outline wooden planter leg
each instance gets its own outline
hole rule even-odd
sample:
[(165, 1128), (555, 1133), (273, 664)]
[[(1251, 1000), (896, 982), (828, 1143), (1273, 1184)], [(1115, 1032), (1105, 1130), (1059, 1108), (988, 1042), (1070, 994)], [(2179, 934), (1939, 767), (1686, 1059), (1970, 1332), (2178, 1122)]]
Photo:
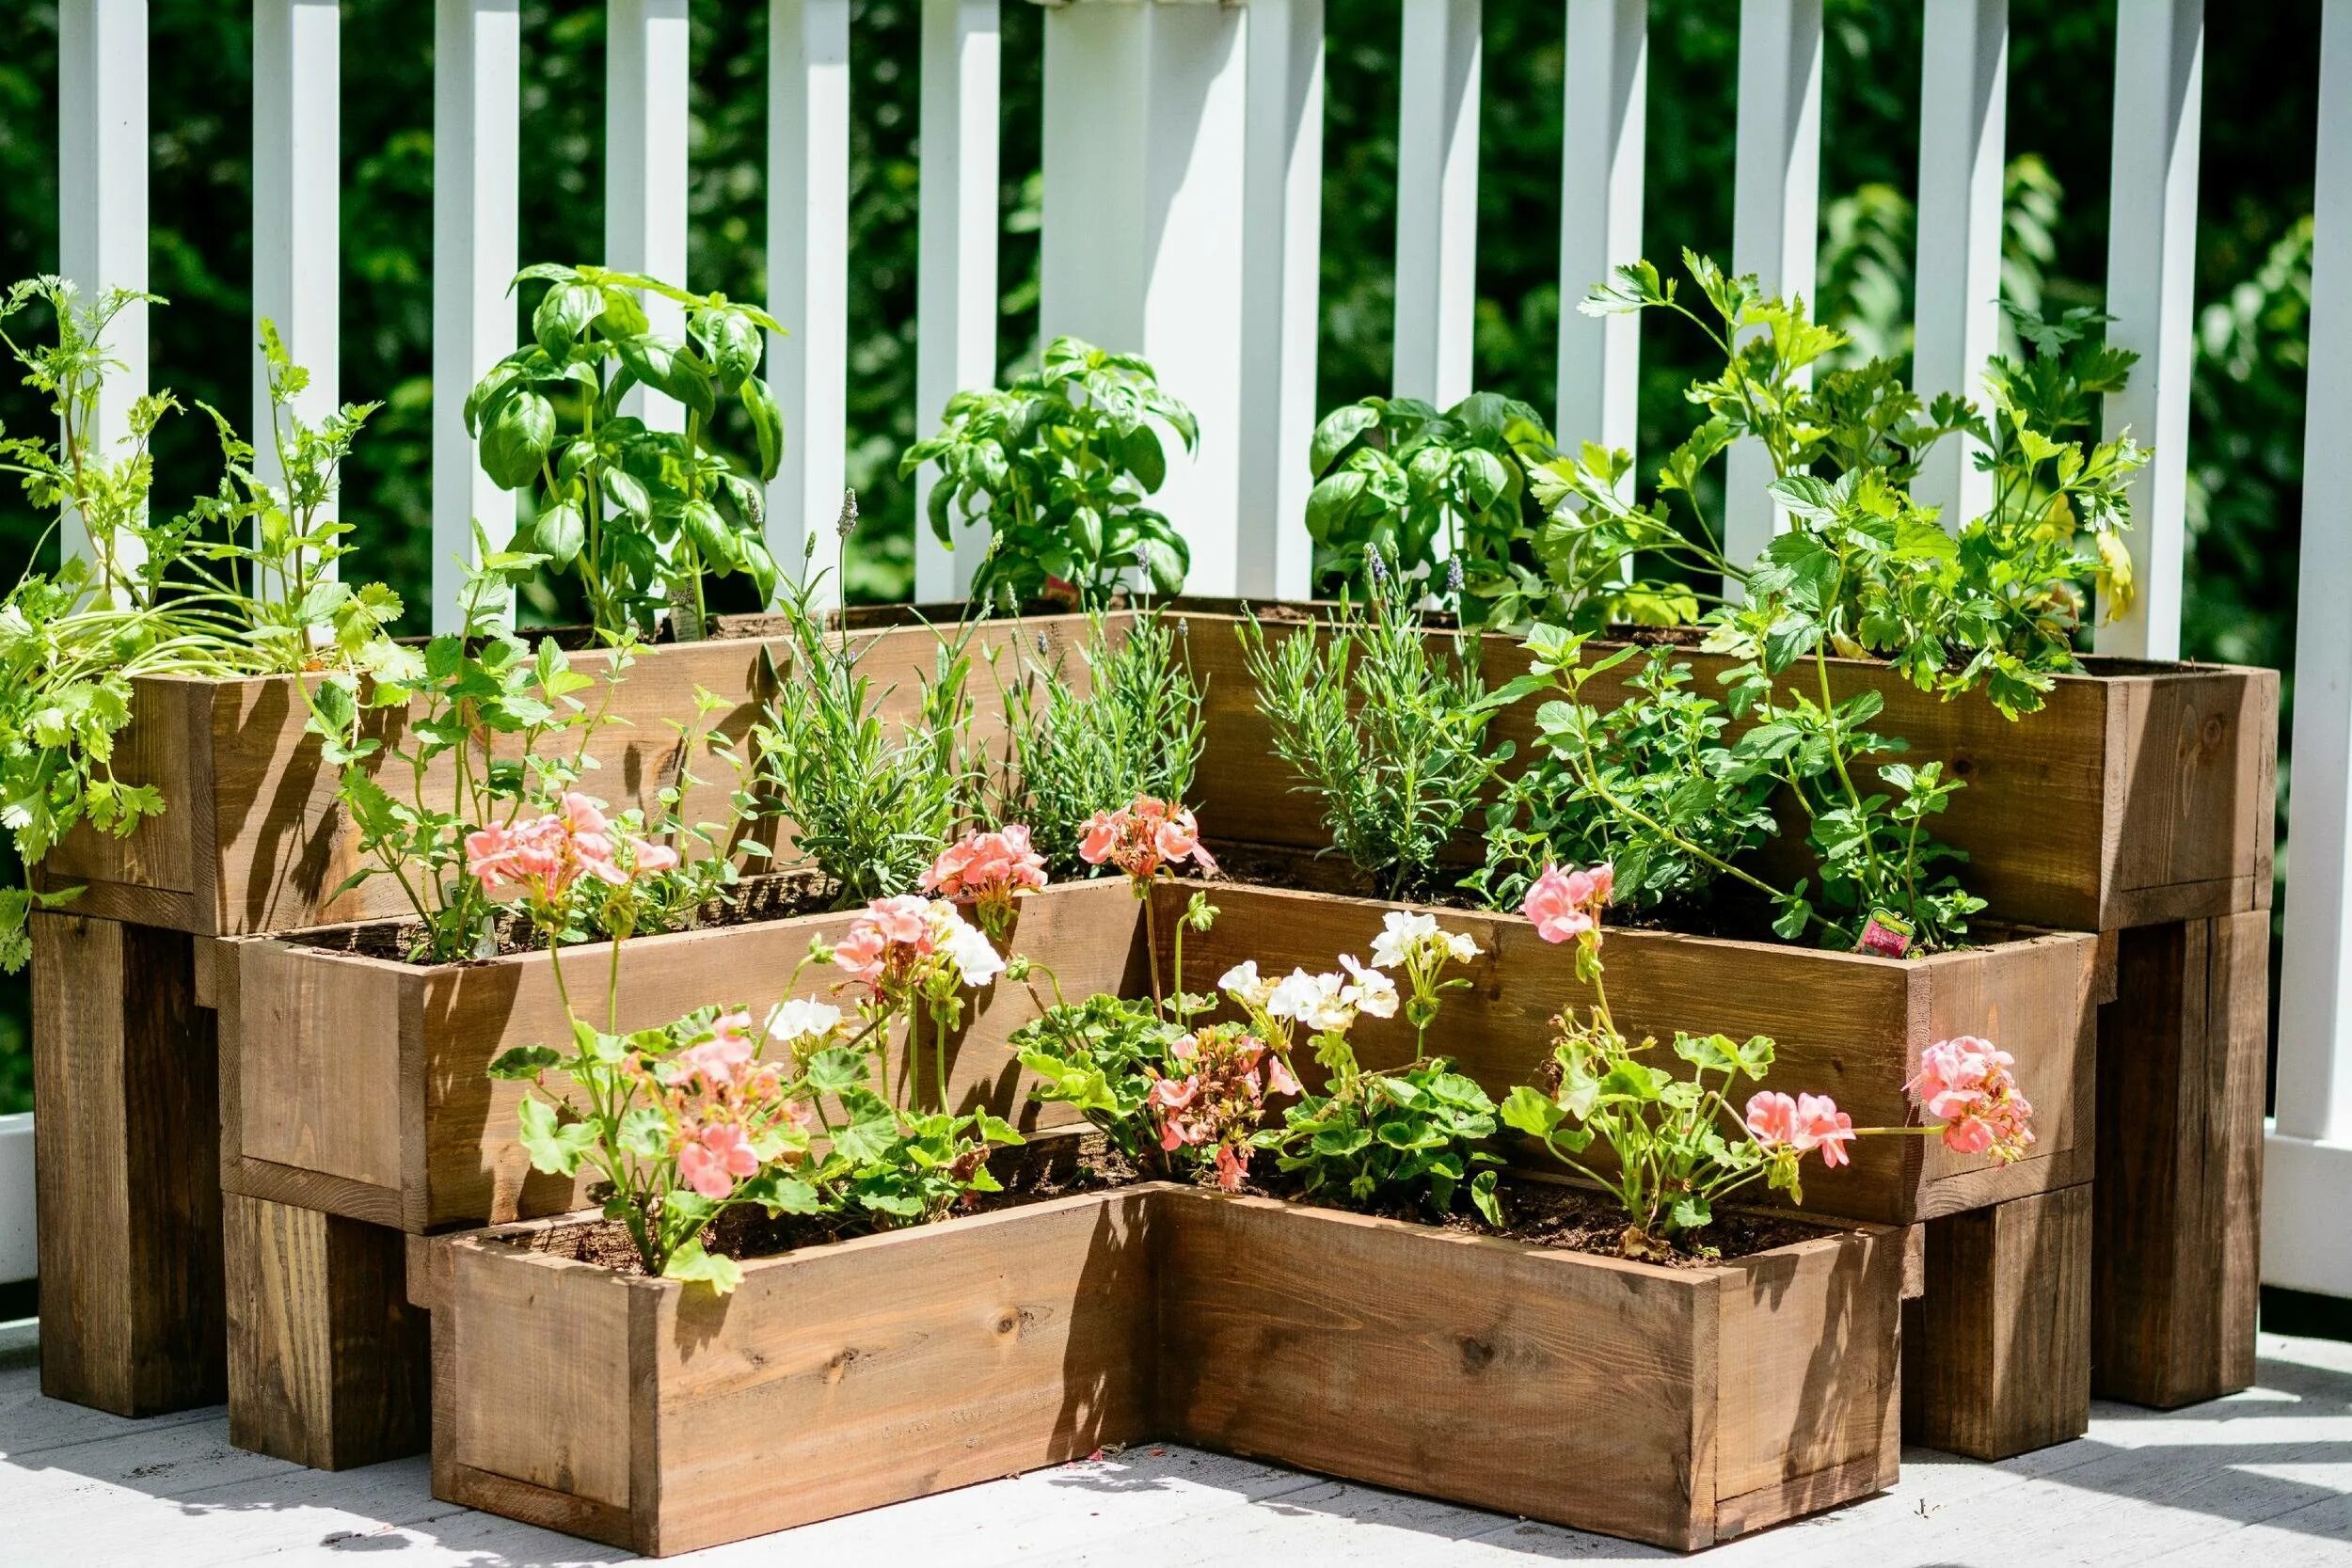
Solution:
[(1928, 1222), (1925, 1248), (1925, 1294), (1906, 1304), (1902, 1365), (1904, 1441), (1974, 1458), (1995, 1461), (2078, 1436), (2089, 1429), (2091, 1187), (2084, 1183)]
[(36, 913), (32, 920), (38, 1260), (41, 1306), (41, 1389), (48, 1396), (135, 1418), (215, 1403), (226, 1390), (219, 1184), (218, 1062), (213, 1013), (194, 1002), (194, 939), (183, 933), (64, 914)]
[(401, 1232), (315, 1211), (230, 1193), (225, 1200), (229, 1303), (229, 1403), (231, 1444), (323, 1469), (342, 1469), (424, 1451), (430, 1442), (429, 1316), (405, 1299), (405, 1238)]
[(2268, 987), (2269, 911), (2256, 910), (2234, 915), (2126, 930), (2119, 935), (2117, 998), (2100, 1010), (2093, 1309), (2093, 1387), (2101, 1395), (2169, 1410), (2249, 1387), (2254, 1380)]

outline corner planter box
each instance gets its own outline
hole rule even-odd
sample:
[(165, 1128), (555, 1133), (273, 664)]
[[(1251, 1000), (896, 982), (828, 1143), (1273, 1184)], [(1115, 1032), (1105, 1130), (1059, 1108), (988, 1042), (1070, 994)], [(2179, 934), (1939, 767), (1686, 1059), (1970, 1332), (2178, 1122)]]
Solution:
[[(1954, 1154), (1932, 1137), (1858, 1138), (1846, 1169), (1807, 1169), (1804, 1185), (1810, 1208), (1864, 1220), (1901, 1226), (2090, 1180), (2094, 1107), (2091, 1080), (2097, 1007), (2113, 982), (2094, 936), (2038, 934), (1907, 961), (1778, 944), (1610, 927), (1603, 954), (1615, 1022), (1631, 1037), (1659, 1037), (1655, 1065), (1684, 1070), (1665, 1048), (1676, 1031), (1773, 1037), (1778, 1052), (1765, 1086), (1831, 1094), (1860, 1126), (1907, 1125), (1919, 1119), (1902, 1087), (1925, 1045), (1963, 1033), (1989, 1037), (2016, 1057), (2015, 1076), (2036, 1109), (2032, 1155), (2006, 1168)], [(1500, 1099), (1549, 1059), (1556, 1014), (1589, 1001), (1566, 949), (1543, 942), (1524, 916), (1438, 909), (1442, 927), (1469, 933), (1483, 951), (1471, 964), (1448, 968), (1471, 985), (1447, 993), (1428, 1043)], [(1186, 935), (1184, 983), (1203, 990), (1230, 965), (1253, 958), (1263, 974), (1332, 970), (1340, 953), (1366, 957), (1387, 911), (1408, 907), (1376, 900), (1227, 883), (1212, 895), (1220, 913), (1211, 931)], [(1402, 1019), (1359, 1021), (1351, 1038), (1368, 1067), (1410, 1061), (1413, 1033)], [(1162, 888), (1158, 926), (1168, 932), (1184, 890)], [(1526, 1164), (1541, 1169), (1546, 1158), (1531, 1148)]]
[[(1908, 739), (1915, 757), (1940, 758), (1967, 784), (1935, 825), (1940, 837), (1971, 856), (1964, 878), (1998, 918), (2024, 925), (2101, 932), (2269, 907), (2280, 677), (2272, 670), (2090, 657), (2081, 673), (2058, 676), (2042, 711), (2010, 721), (1979, 694), (1947, 701), (1920, 691), (1891, 667), (1872, 661), (1831, 659), (1832, 689), (1841, 697), (1868, 688), (1886, 702), (1873, 729)], [(1240, 651), (1232, 606), (1200, 600), (1188, 610), (1190, 660), (1204, 692), (1207, 738), (1196, 804), (1214, 832), (1255, 845), (1315, 850), (1328, 843), (1318, 805), (1277, 755)], [(1490, 688), (1525, 673), (1528, 660), (1518, 639), (1486, 633), (1470, 639)], [(1738, 661), (1690, 648), (1673, 654), (1692, 668), (1692, 690), (1720, 697), (1719, 675)], [(1535, 699), (1500, 715), (1490, 734), (1528, 751), (1534, 738)], [(1638, 657), (1587, 687), (1587, 699), (1605, 709), (1621, 701)], [(1314, 632), (1313, 624), (1267, 622), (1270, 638)]]
[[(46, 887), (85, 886), (67, 912), (207, 935), (260, 933), (400, 916), (407, 908), (395, 881), (383, 876), (340, 895), (335, 891), (362, 863), (336, 799), (336, 775), (320, 765), (317, 741), (303, 735), (308, 711), (291, 675), (230, 680), (151, 676), (134, 682), (133, 721), (119, 738), (117, 770), (126, 782), (156, 784), (167, 809), (123, 840), (80, 827), (46, 856), (40, 873)], [(598, 766), (582, 787), (618, 807), (650, 804), (660, 790), (675, 783), (684, 759), (675, 723), (695, 722), (697, 688), (726, 700), (707, 725), (741, 740), (766, 700), (769, 660), (788, 671), (793, 654), (772, 617), (744, 618), (709, 641), (643, 647), (620, 685), (610, 723), (589, 748)], [(864, 670), (911, 713), (918, 701), (918, 678), (931, 671), (937, 634), (926, 625), (851, 629)], [(1049, 646), (1068, 646), (1085, 635), (1084, 617), (1057, 616), (989, 627), (975, 647), (1045, 638)], [(702, 758), (696, 769), (707, 782), (681, 804), (687, 821), (723, 820), (734, 781), (714, 759)], [(977, 669), (971, 689), (983, 727), (1002, 711), (994, 685)], [(573, 667), (596, 674), (610, 663), (601, 650), (574, 653)], [(593, 710), (602, 699), (602, 684), (580, 694)]]
[[(412, 1232), (566, 1212), (586, 1203), (587, 1173), (576, 1182), (532, 1172), (515, 1130), (524, 1085), (486, 1078), (487, 1064), (507, 1048), (564, 1040), (570, 1032), (545, 950), (482, 960), (423, 966), (332, 949), (334, 931), (225, 942), (216, 979), (222, 1020), (222, 1180), (225, 1190)], [(853, 916), (819, 914), (633, 938), (621, 946), (619, 1025), (624, 1031), (663, 1024), (698, 1006), (738, 1000), (761, 1012), (777, 1002), (814, 936), (838, 941)], [(1073, 995), (1142, 987), (1141, 909), (1122, 879), (1057, 884), (1023, 902), (1006, 946), (1054, 967)], [(1051, 1107), (1033, 1105), (1007, 1037), (1035, 1014), (1025, 990), (1002, 981), (971, 1000), (951, 1064), (950, 1092), (960, 1109), (980, 1104), (1030, 1127)], [(583, 1008), (601, 1003), (608, 948), (600, 943), (567, 949), (566, 976)], [(810, 968), (802, 995), (839, 978), (837, 972)], [(902, 1045), (891, 1065), (894, 1086), (905, 1068)]]
[(435, 1496), (644, 1553), (677, 1553), (1078, 1457), (1104, 1444), (1169, 1438), (1685, 1549), (1865, 1496), (1893, 1481), (1902, 1238), (1878, 1227), (1836, 1232), (1715, 1267), (1672, 1270), (1276, 1202), (1149, 1183), (750, 1260), (731, 1300), (556, 1256), (564, 1228), (592, 1217), (471, 1233), (421, 1248), (410, 1289), (433, 1309)]

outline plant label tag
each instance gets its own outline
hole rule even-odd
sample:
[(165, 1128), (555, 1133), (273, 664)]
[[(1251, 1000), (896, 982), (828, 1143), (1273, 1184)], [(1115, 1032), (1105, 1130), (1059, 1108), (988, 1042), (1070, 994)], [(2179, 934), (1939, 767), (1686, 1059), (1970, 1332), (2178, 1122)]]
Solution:
[(1874, 910), (1867, 920), (1857, 943), (1856, 951), (1868, 952), (1898, 958), (1905, 957), (1914, 937), (1914, 928), (1909, 923), (1884, 910)]

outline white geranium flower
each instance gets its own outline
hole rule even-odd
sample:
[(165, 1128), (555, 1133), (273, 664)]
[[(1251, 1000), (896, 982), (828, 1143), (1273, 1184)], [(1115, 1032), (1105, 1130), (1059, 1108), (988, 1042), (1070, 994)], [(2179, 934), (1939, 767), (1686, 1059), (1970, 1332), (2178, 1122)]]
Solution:
[(1456, 961), (1467, 963), (1480, 956), (1481, 950), (1470, 935), (1460, 932), (1445, 932), (1445, 937), (1452, 958)]
[(1338, 974), (1310, 974), (1302, 970), (1295, 970), (1272, 991), (1265, 1009), (1272, 1017), (1294, 1019), (1316, 1032), (1343, 1032), (1353, 1024), (1356, 1010), (1342, 995), (1346, 987), (1343, 977)]
[(1375, 1017), (1384, 1019), (1393, 1017), (1399, 1006), (1399, 996), (1393, 982), (1379, 970), (1363, 966), (1352, 956), (1342, 956), (1340, 962), (1355, 982), (1342, 992), (1342, 1001), (1355, 1008)]
[(842, 1014), (836, 1006), (808, 998), (791, 998), (771, 1010), (767, 1021), (767, 1034), (773, 1039), (786, 1043), (804, 1039), (820, 1039), (830, 1036), (840, 1024)]
[(1261, 1011), (1265, 1010), (1276, 989), (1275, 984), (1261, 977), (1255, 959), (1245, 961), (1229, 970), (1218, 981), (1219, 989), (1232, 996), (1245, 1007)]
[(954, 965), (964, 985), (977, 989), (990, 984), (1006, 967), (1006, 962), (982, 931), (959, 918), (944, 933), (937, 944)]
[(1398, 969), (1406, 964), (1412, 952), (1422, 943), (1439, 935), (1434, 915), (1427, 913), (1413, 913), (1392, 911), (1385, 914), (1383, 930), (1375, 938), (1373, 945), (1373, 964), (1380, 969)]

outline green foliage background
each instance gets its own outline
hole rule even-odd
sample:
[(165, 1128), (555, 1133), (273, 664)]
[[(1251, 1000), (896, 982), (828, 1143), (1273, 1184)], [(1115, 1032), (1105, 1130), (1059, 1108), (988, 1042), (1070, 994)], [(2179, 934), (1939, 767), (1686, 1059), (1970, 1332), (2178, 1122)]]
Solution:
[[(2194, 537), (2185, 645), (2191, 656), (2282, 665), (2293, 644), (2319, 0), (2209, 9), (2198, 276), (2200, 360), (2190, 452)], [(387, 400), (345, 478), (344, 515), (363, 525), (358, 565), (421, 604), (428, 567), (432, 13), (420, 0), (343, 0), (342, 396)], [(154, 380), (234, 411), (246, 406), (249, 372), (249, 8), (238, 0), (151, 0), (152, 287), (172, 302), (152, 320)], [(854, 8), (849, 469), (866, 517), (850, 576), (859, 597), (896, 599), (908, 588), (913, 498), (891, 471), (896, 451), (937, 413), (914, 407), (918, 25), (915, 0), (863, 0)], [(1560, 289), (1556, 274), (1563, 53), (1559, 6), (1493, 0), (1486, 18), (1476, 368), (1479, 384), (1549, 407)], [(1908, 322), (1920, 41), (1916, 4), (1826, 0), (1822, 310), (1872, 347), (1903, 348)], [(2115, 5), (2013, 0), (2008, 147), (2027, 161), (2011, 207), (2012, 292), (2095, 303), (2104, 271)], [(1387, 389), (1391, 313), (1398, 0), (1348, 0), (1330, 8), (1323, 267), (1321, 407)], [(1676, 0), (1653, 8), (1645, 246), (1662, 263), (1685, 244), (1729, 259), (1737, 0)], [(755, 300), (764, 294), (765, 6), (696, 0), (690, 284)], [(601, 224), (604, 7), (595, 0), (525, 0), (521, 254), (525, 260), (598, 260)], [(57, 265), (56, 7), (30, 1), (0, 8), (0, 272), (9, 278)], [(1021, 0), (1004, 5), (1003, 363), (1034, 353), (1042, 13)], [(1689, 341), (1653, 325), (1643, 341), (1643, 445), (1656, 454), (1687, 426), (1678, 390), (1697, 367)], [(157, 438), (158, 496), (183, 498), (213, 483), (214, 444), (191, 418)], [(28, 1103), (24, 989), (0, 989), (0, 1112)], [(13, 571), (40, 530), (22, 505), (0, 508), (0, 559)], [(0, 388), (0, 422), (30, 431), (46, 416), (16, 387)]]

